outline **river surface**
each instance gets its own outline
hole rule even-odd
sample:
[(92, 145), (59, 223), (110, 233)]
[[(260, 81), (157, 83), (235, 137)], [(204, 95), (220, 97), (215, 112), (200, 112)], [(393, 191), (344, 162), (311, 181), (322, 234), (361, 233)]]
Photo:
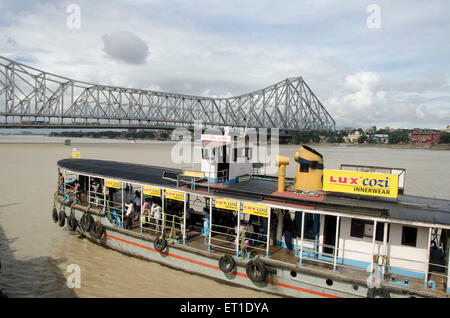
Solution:
[[(0, 258), (2, 265), (0, 276), (0, 290), (11, 297), (219, 297), (273, 297), (269, 294), (228, 285), (206, 278), (176, 270), (154, 263), (134, 258), (89, 242), (81, 237), (55, 225), (51, 218), (52, 198), (56, 189), (57, 177), (56, 161), (69, 156), (71, 147), (64, 145), (64, 138), (36, 136), (0, 136)], [(405, 193), (450, 199), (450, 151), (330, 146), (314, 146), (324, 156), (325, 168), (338, 170), (341, 163), (406, 168)], [(102, 159), (181, 168), (188, 168), (189, 164), (174, 162), (171, 158), (174, 142), (131, 142), (120, 140), (103, 140), (72, 138), (72, 147), (78, 147), (82, 158)], [(81, 288), (68, 288), (65, 281), (71, 274), (67, 267), (72, 264), (78, 265), (81, 271)], [(293, 155), (299, 146), (280, 145), (280, 154), (291, 158), (291, 163), (287, 168), (287, 176), (293, 177), (295, 169)]]

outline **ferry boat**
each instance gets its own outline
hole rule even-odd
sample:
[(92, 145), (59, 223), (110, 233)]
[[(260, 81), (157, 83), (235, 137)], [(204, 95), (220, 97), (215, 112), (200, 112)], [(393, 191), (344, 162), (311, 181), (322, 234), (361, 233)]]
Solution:
[[(291, 158), (277, 156), (278, 178), (258, 173), (252, 160), (252, 146), (247, 136), (227, 127), (222, 135), (201, 135), (201, 169), (197, 171), (81, 158), (79, 150), (69, 158), (58, 161), (58, 188), (54, 196), (52, 218), (60, 227), (79, 232), (100, 245), (137, 257), (234, 285), (289, 297), (314, 297), (337, 298), (362, 297), (448, 297), (450, 292), (449, 279), (449, 257), (450, 201), (404, 194), (405, 169), (351, 165), (342, 165), (340, 170), (325, 169), (323, 155), (304, 144)], [(286, 177), (286, 168), (292, 158), (296, 167), (295, 177)]]

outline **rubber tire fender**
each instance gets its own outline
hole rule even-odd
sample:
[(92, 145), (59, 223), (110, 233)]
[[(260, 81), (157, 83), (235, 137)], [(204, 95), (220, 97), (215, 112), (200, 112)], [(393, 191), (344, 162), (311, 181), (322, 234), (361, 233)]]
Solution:
[(376, 288), (369, 288), (367, 291), (367, 298), (374, 298), (376, 297), (378, 293)]
[[(264, 264), (261, 260), (251, 260), (247, 263), (246, 268), (246, 272), (248, 276), (252, 281), (256, 282), (260, 282), (265, 281), (266, 275), (266, 270)], [(259, 272), (259, 275), (256, 275), (255, 270), (254, 272), (255, 266)]]
[(64, 211), (65, 210), (60, 210), (59, 214), (59, 218), (58, 225), (61, 227), (63, 227), (65, 224), (66, 215)]
[(56, 208), (53, 208), (52, 213), (52, 218), (55, 224), (56, 223), (57, 223), (59, 219), (58, 216), (58, 212)]
[(380, 294), (382, 298), (391, 298), (390, 293), (389, 291), (384, 288), (381, 288), (380, 290)]
[(219, 259), (219, 267), (224, 273), (228, 273), (232, 271), (235, 266), (235, 262), (233, 258), (229, 255), (228, 254), (223, 256)]
[(95, 221), (92, 225), (90, 229), (90, 233), (93, 237), (97, 239), (101, 238), (104, 233), (105, 228), (104, 227), (99, 221)]
[(72, 231), (76, 231), (76, 230), (78, 226), (78, 222), (73, 214), (72, 214), (68, 217), (67, 221), (67, 225), (69, 230)]
[(93, 218), (90, 214), (86, 213), (81, 217), (80, 222), (81, 227), (85, 232), (89, 232), (93, 223), (94, 223), (94, 219)]
[(163, 237), (160, 236), (156, 238), (154, 242), (154, 246), (156, 250), (161, 252), (162, 251), (167, 247), (167, 240)]

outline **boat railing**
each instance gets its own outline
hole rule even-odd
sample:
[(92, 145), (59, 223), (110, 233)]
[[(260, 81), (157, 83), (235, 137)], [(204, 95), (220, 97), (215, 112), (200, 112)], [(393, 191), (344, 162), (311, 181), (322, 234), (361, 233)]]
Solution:
[(223, 169), (225, 170), (221, 170), (217, 171), (217, 182), (220, 183), (224, 183), (229, 180), (229, 170), (227, 169)]
[(151, 211), (145, 209), (141, 215), (141, 233), (143, 232), (147, 232), (147, 231), (154, 234), (155, 235), (160, 235), (162, 232), (162, 228), (163, 218), (162, 216), (159, 218), (151, 214)]
[(237, 236), (235, 233), (235, 227), (226, 226), (217, 224), (211, 224), (209, 234), (210, 232), (210, 242), (208, 245), (212, 248), (216, 248), (223, 249), (234, 252), (236, 251), (236, 240)]
[[(247, 252), (247, 256), (255, 253), (260, 254), (268, 254), (267, 243), (267, 239), (268, 235), (260, 232), (254, 232), (246, 230), (245, 233), (245, 237), (244, 242), (245, 246), (239, 246), (239, 250), (242, 252), (243, 251)], [(239, 236), (242, 236), (243, 229), (239, 232)], [(240, 244), (242, 245), (242, 240), (240, 240)]]
[(167, 234), (168, 231), (168, 238), (173, 241), (176, 242), (181, 242), (182, 238), (184, 240), (183, 234), (184, 224), (183, 220), (184, 220), (183, 216), (176, 216), (178, 215), (171, 213), (163, 212), (161, 213), (162, 217), (161, 221), (162, 221), (161, 229), (162, 233)]

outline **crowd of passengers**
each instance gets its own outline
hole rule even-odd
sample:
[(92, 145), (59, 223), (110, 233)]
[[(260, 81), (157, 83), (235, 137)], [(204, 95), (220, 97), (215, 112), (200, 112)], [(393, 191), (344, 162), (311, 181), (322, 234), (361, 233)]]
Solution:
[[(160, 198), (145, 198), (141, 208), (141, 194), (138, 190), (132, 193), (132, 188), (128, 183), (124, 189), (124, 204), (122, 208), (125, 212), (124, 217), (124, 225), (126, 229), (131, 229), (134, 221), (138, 223), (143, 215), (143, 227), (149, 227), (151, 223), (158, 232), (162, 223), (162, 210)], [(267, 218), (251, 215), (248, 221), (241, 221), (240, 230), (241, 234), (245, 229), (245, 244), (248, 246), (254, 246), (257, 241), (265, 242), (267, 235)], [(237, 220), (237, 215), (228, 211), (222, 211), (214, 208), (214, 219), (212, 231), (224, 233), (229, 241), (235, 240)], [(117, 202), (115, 197), (117, 192), (115, 188), (104, 187), (102, 179), (97, 178), (92, 178), (89, 187), (93, 201), (96, 206), (102, 206), (105, 196), (107, 201), (112, 202)], [(66, 185), (66, 194), (64, 191), (64, 177), (60, 172), (58, 182), (60, 195), (69, 195), (72, 201), (79, 202), (87, 201), (87, 194), (80, 190), (80, 183), (78, 179), (72, 181)], [(179, 222), (184, 216), (184, 203), (179, 201), (167, 200), (165, 211), (167, 215), (165, 223), (171, 225), (173, 214)], [(291, 243), (292, 239), (297, 233), (295, 225), (291, 219), (289, 213), (285, 213), (283, 220), (283, 240), (289, 250), (292, 249)], [(188, 208), (186, 212), (186, 229), (191, 229), (191, 218), (194, 218), (194, 209)], [(201, 221), (205, 221), (204, 217)]]

